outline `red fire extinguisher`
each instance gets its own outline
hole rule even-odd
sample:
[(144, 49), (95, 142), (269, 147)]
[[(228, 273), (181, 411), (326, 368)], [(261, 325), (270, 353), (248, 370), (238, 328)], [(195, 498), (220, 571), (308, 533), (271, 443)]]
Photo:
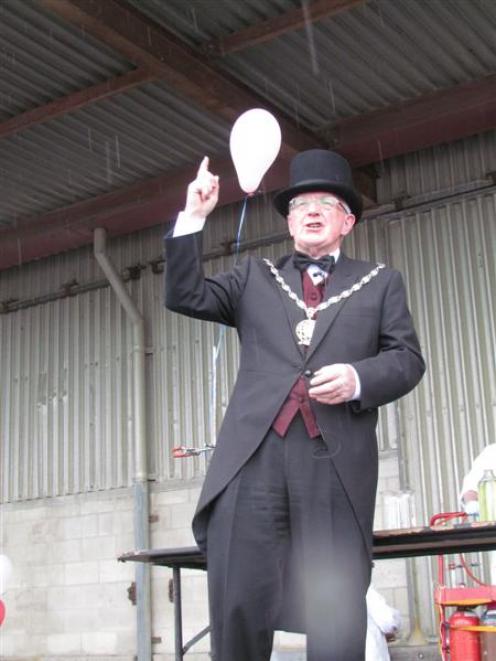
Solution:
[(464, 629), (463, 627), (476, 626), (480, 624), (479, 618), (475, 612), (469, 608), (460, 606), (452, 615), (449, 620), (449, 639), (450, 661), (481, 661), (481, 652), (479, 632)]

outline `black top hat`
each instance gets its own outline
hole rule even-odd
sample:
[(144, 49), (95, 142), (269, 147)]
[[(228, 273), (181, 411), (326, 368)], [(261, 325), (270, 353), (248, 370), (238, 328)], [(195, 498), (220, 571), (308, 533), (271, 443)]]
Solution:
[(333, 193), (347, 203), (358, 222), (362, 212), (362, 200), (360, 195), (354, 187), (350, 165), (346, 159), (335, 152), (322, 149), (313, 149), (299, 153), (292, 159), (290, 167), (290, 186), (276, 194), (273, 201), (276, 209), (284, 216), (288, 216), (289, 204), (290, 200), (301, 193), (316, 191), (323, 191)]

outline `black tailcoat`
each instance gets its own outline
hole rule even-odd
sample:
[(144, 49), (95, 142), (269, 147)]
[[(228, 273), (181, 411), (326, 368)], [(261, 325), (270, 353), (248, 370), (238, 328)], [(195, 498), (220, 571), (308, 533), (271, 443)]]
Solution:
[[(376, 432), (378, 407), (405, 395), (419, 382), (425, 368), (407, 304), (404, 286), (399, 272), (385, 267), (357, 292), (319, 313), (310, 347), (305, 353), (298, 344), (294, 328), (306, 315), (279, 285), (265, 262), (255, 257), (244, 257), (232, 271), (205, 278), (203, 274), (201, 233), (166, 239), (166, 305), (168, 309), (196, 318), (213, 321), (236, 327), (241, 345), (239, 372), (208, 470), (193, 523), (194, 534), (200, 548), (205, 548), (206, 525), (211, 504), (261, 443), (297, 378), (308, 370), (313, 372), (325, 365), (348, 362), (358, 371), (361, 384), (360, 401), (338, 405), (312, 404), (318, 425), (351, 503), (370, 554), (378, 467)], [(349, 259), (342, 252), (325, 292), (325, 300), (351, 287), (376, 266), (372, 263)], [(301, 275), (294, 267), (290, 258), (280, 265), (280, 274), (298, 298), (303, 299)]]

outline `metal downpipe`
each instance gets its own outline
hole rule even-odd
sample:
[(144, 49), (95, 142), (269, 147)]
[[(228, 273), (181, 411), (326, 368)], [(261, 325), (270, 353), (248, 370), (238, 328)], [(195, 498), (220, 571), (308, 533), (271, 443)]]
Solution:
[[(134, 441), (134, 543), (136, 549), (150, 549), (149, 518), (149, 493), (147, 455), (147, 440), (145, 396), (145, 342), (144, 319), (111, 261), (106, 252), (106, 229), (97, 227), (94, 231), (94, 253), (96, 259), (107, 278), (119, 301), (132, 323), (133, 335), (133, 347), (132, 351), (135, 436)], [(137, 607), (137, 661), (151, 661), (152, 656), (151, 642), (152, 638), (151, 623), (151, 593), (150, 566), (145, 563), (136, 563), (135, 572)]]

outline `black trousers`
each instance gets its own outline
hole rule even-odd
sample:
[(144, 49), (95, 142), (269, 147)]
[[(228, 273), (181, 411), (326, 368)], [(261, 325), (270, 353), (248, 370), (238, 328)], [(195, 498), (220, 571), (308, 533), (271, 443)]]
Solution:
[(322, 439), (309, 439), (299, 414), (283, 440), (271, 430), (259, 448), (215, 502), (210, 517), (207, 538), (208, 581), (214, 656), (215, 661), (270, 661), (274, 631), (280, 629), (307, 633), (307, 661), (364, 661), (366, 626), (366, 592), (369, 584), (371, 563), (350, 504)]

